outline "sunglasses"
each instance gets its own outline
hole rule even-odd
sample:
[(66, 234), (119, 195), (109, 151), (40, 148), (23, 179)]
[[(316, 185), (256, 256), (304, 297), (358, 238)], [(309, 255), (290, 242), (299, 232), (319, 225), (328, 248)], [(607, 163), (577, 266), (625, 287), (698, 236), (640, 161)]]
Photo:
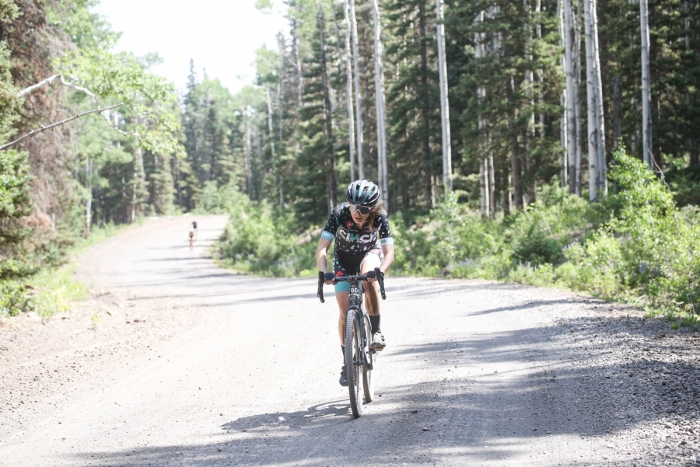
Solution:
[(357, 212), (361, 215), (368, 215), (371, 211), (371, 209), (373, 208), (364, 206), (354, 205), (349, 205), (353, 208), (353, 212)]

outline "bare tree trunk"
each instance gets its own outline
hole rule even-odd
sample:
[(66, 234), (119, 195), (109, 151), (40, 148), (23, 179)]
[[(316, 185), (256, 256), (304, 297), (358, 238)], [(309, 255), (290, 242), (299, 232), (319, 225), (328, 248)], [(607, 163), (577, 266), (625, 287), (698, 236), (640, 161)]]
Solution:
[(381, 27), (379, 7), (377, 0), (373, 0), (374, 41), (375, 81), (376, 93), (375, 91), (377, 122), (378, 154), (378, 170), (379, 178), (378, 182), (384, 203), (387, 210), (389, 209), (388, 175), (386, 131), (385, 114), (385, 100), (384, 87), (383, 64), (383, 45), (381, 39)]
[(495, 186), (495, 175), (493, 155), (490, 151), (488, 158), (488, 164), (489, 186), (490, 212), (491, 217), (494, 218), (496, 217)]
[[(560, 99), (560, 104), (564, 111), (560, 119), (560, 143), (562, 148), (561, 181), (561, 187), (569, 187), (569, 174), (568, 151), (569, 146), (568, 135), (568, 114), (567, 85), (562, 92)], [(557, 0), (557, 10), (559, 22), (560, 44), (565, 53), (561, 58), (561, 64), (566, 76), (568, 77), (567, 69), (566, 50), (566, 27), (564, 19), (564, 7), (563, 3), (568, 0)]]
[(89, 156), (86, 161), (86, 182), (88, 194), (86, 205), (86, 232), (89, 236), (91, 229), (91, 219), (92, 197), (92, 160)]
[(567, 105), (566, 109), (567, 125), (567, 153), (569, 190), (571, 194), (581, 195), (581, 120), (580, 81), (581, 66), (580, 61), (580, 33), (579, 16), (573, 4), (573, 0), (563, 0), (565, 52), (566, 92)]
[[(541, 0), (536, 0), (536, 4), (535, 11), (537, 19), (536, 26), (536, 36), (538, 40), (542, 40), (542, 30), (540, 12), (541, 14)], [(538, 82), (540, 83), (540, 87), (538, 95), (538, 102), (543, 105), (544, 101), (544, 97), (542, 92), (544, 79), (542, 70), (541, 68), (537, 70), (538, 78)], [(544, 139), (545, 115), (540, 111), (538, 115), (538, 124), (539, 138)]]
[(134, 171), (134, 181), (132, 197), (132, 205), (131, 222), (135, 221), (137, 214), (139, 210), (137, 206), (140, 204), (142, 194), (145, 189), (145, 174), (142, 150), (140, 146), (136, 146), (135, 150)]
[(438, 58), (440, 89), (441, 114), (442, 124), (443, 175), (443, 180), (446, 192), (452, 192), (452, 172), (451, 147), (448, 80), (447, 73), (445, 41), (445, 34), (443, 4), (443, 0), (436, 0), (437, 39), (438, 45)]
[(277, 93), (277, 103), (278, 125), (279, 140), (280, 150), (283, 151), (283, 101), (283, 96), (285, 91), (283, 71), (284, 65), (284, 58), (286, 54), (286, 46), (284, 37), (280, 32), (277, 37), (278, 41), (279, 61), (280, 59), (279, 66), (278, 82)]
[[(492, 203), (489, 203), (490, 192), (485, 189), (486, 185), (483, 178), (489, 176), (488, 167), (480, 160), (480, 197), (481, 213), (487, 212), (487, 207)], [(479, 136), (484, 152), (490, 151), (488, 133), (488, 124), (486, 120), (481, 114), (481, 109), (478, 121)], [(475, 56), (478, 61), (485, 56), (484, 34), (481, 32), (477, 32), (474, 39), (475, 45)], [(477, 88), (477, 95), (479, 106), (483, 105), (486, 95), (485, 87), (480, 83)], [(485, 12), (481, 11), (477, 16), (476, 20), (477, 24), (482, 24), (484, 20)]]
[(620, 77), (615, 75), (613, 86), (613, 133), (614, 137), (613, 146), (616, 150), (618, 146), (621, 135), (622, 127), (621, 123), (622, 111), (622, 99)]
[[(533, 185), (526, 184), (523, 189), (524, 205), (528, 205), (535, 200), (535, 182), (532, 152), (535, 138), (535, 130), (536, 124), (534, 108), (535, 104), (534, 93), (534, 74), (531, 67), (533, 58), (532, 52), (533, 44), (532, 32), (530, 30), (527, 35), (526, 56), (529, 63), (525, 73), (526, 90), (529, 100), (531, 110), (529, 115), (526, 135), (525, 140), (525, 165), (524, 169), (526, 181), (532, 181)], [(526, 9), (530, 9), (527, 0), (523, 0)], [(529, 10), (527, 14), (532, 14)], [(533, 180), (529, 180), (531, 176)]]
[(268, 111), (268, 127), (269, 135), (271, 150), (271, 161), (273, 173), (275, 172), (275, 157), (276, 153), (275, 148), (275, 138), (272, 118), (273, 110), (271, 93), (269, 87), (266, 87), (266, 92)]
[(584, 11), (585, 15), (587, 79), (588, 103), (588, 131), (590, 192), (588, 197), (592, 201), (598, 200), (600, 192), (605, 193), (607, 189), (606, 166), (606, 159), (603, 110), (602, 105), (602, 88), (600, 72), (600, 63), (598, 51), (596, 4), (595, 0), (584, 0), (585, 7)]
[[(568, 152), (569, 144), (567, 123), (568, 125), (568, 107), (566, 96), (566, 86), (559, 97), (559, 103), (563, 110), (562, 116), (559, 120), (559, 143), (562, 149), (561, 174), (561, 188), (569, 187), (569, 163)], [(557, 15), (559, 19), (559, 44), (564, 51), (564, 55), (561, 58), (561, 66), (564, 71), (566, 77), (566, 42), (565, 38), (566, 30), (566, 26), (564, 23), (564, 7), (563, 2), (567, 0), (557, 0)]]
[[(428, 93), (428, 74), (427, 51), (427, 42), (429, 39), (427, 35), (426, 0), (418, 0), (419, 12), (419, 18), (418, 18), (420, 37), (421, 78), (422, 100), (421, 111), (422, 129), (423, 133), (422, 138), (422, 147), (427, 181), (430, 192), (431, 200), (434, 200), (432, 158), (430, 147), (430, 124), (429, 120), (430, 110), (430, 103)], [(434, 201), (430, 204), (435, 205)]]
[(297, 98), (297, 106), (301, 108), (303, 99), (303, 85), (302, 70), (299, 49), (299, 42), (297, 21), (294, 17), (291, 21), (292, 49), (296, 76)]
[(349, 0), (349, 8), (352, 39), (353, 61), (354, 68), (356, 113), (357, 123), (356, 128), (357, 132), (356, 135), (359, 172), (359, 178), (364, 180), (363, 141), (363, 132), (362, 111), (361, 100), (362, 96), (361, 91), (360, 73), (359, 64), (359, 50), (356, 15), (355, 14), (355, 4), (354, 0)]
[(325, 50), (325, 24), (323, 10), (319, 3), (318, 8), (317, 18), (319, 34), (320, 48), (320, 63), (322, 83), (323, 106), (325, 126), (325, 134), (327, 142), (328, 160), (328, 167), (326, 171), (327, 190), (328, 210), (331, 211), (335, 205), (337, 197), (337, 191), (335, 171), (335, 161), (331, 111), (331, 107)]
[(511, 74), (506, 85), (508, 99), (513, 107), (509, 125), (511, 157), (511, 172), (513, 192), (513, 198), (514, 205), (511, 206), (511, 210), (518, 210), (524, 208), (524, 197), (522, 183), (522, 165), (520, 152), (518, 128), (516, 124), (518, 116), (517, 110), (513, 104), (517, 92), (515, 78)]
[(349, 128), (349, 145), (350, 167), (350, 182), (356, 180), (355, 175), (355, 123), (353, 105), (353, 81), (352, 72), (353, 68), (352, 63), (351, 43), (352, 29), (351, 22), (349, 16), (349, 9), (348, 0), (344, 0), (344, 13), (346, 24), (345, 47), (346, 76), (347, 82), (347, 88), (346, 95), (348, 116)]
[[(693, 132), (689, 137), (687, 142), (690, 159), (689, 164), (691, 168), (700, 165), (700, 155), (698, 152), (698, 141), (697, 132)], [(685, 47), (687, 53), (691, 50), (691, 35), (694, 32), (691, 30), (692, 18), (690, 11), (690, 2), (686, 0), (684, 2), (684, 11), (686, 15), (684, 25), (686, 33), (685, 38)], [(685, 104), (689, 109), (691, 106), (691, 97), (687, 92), (684, 96)]]
[(479, 174), (480, 196), (480, 210), (481, 214), (485, 216), (489, 213), (488, 186), (487, 182), (488, 178), (486, 163), (485, 159), (479, 161)]
[(594, 46), (595, 70), (595, 75), (596, 105), (596, 110), (597, 126), (599, 129), (599, 133), (597, 149), (598, 151), (598, 190), (605, 195), (608, 193), (607, 166), (607, 155), (605, 134), (603, 90), (602, 81), (602, 71), (600, 62), (598, 33), (597, 26), (597, 0), (593, 0), (594, 7), (591, 11), (592, 21), (592, 26)]
[(641, 50), (642, 76), (642, 94), (643, 116), (643, 124), (642, 128), (643, 134), (643, 148), (644, 160), (652, 171), (654, 162), (652, 143), (651, 99), (650, 86), (649, 41), (648, 16), (648, 11), (647, 0), (639, 0), (640, 10)]
[(251, 131), (249, 119), (251, 110), (250, 106), (246, 106), (244, 111), (245, 125), (245, 154), (246, 186), (246, 190), (249, 197), (252, 198), (252, 178), (251, 155)]

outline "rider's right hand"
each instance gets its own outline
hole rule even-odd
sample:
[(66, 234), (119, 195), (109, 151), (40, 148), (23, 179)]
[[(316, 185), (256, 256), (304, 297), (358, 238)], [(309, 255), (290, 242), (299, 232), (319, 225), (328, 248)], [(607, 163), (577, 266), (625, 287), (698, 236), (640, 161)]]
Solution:
[(330, 272), (325, 272), (323, 277), (325, 284), (332, 284), (335, 278), (334, 274)]

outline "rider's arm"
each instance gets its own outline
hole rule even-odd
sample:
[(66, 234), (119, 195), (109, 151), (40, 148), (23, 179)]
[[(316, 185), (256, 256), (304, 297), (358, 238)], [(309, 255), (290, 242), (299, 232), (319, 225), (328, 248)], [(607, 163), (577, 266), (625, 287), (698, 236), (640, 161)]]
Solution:
[(320, 238), (316, 254), (316, 258), (318, 270), (325, 273), (328, 272), (327, 259), (327, 252), (332, 242), (333, 241), (322, 237)]
[(383, 261), (380, 265), (380, 270), (383, 274), (390, 268), (394, 261), (394, 244), (382, 244), (381, 247), (384, 257)]
[(319, 272), (328, 273), (327, 254), (328, 250), (333, 241), (336, 232), (339, 225), (338, 214), (338, 206), (330, 213), (328, 222), (322, 231), (316, 254), (317, 267)]

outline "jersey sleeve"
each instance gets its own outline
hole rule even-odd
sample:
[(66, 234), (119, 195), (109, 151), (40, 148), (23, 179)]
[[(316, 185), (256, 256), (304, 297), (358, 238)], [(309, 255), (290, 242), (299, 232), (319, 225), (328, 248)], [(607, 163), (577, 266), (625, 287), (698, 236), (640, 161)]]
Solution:
[(333, 241), (335, 237), (336, 232), (340, 224), (339, 218), (336, 208), (330, 214), (329, 218), (326, 225), (323, 229), (321, 233), (321, 238)]
[(393, 244), (394, 242), (390, 229), (389, 223), (388, 219), (386, 215), (381, 215), (376, 218), (375, 225), (379, 232), (380, 244), (383, 245)]

